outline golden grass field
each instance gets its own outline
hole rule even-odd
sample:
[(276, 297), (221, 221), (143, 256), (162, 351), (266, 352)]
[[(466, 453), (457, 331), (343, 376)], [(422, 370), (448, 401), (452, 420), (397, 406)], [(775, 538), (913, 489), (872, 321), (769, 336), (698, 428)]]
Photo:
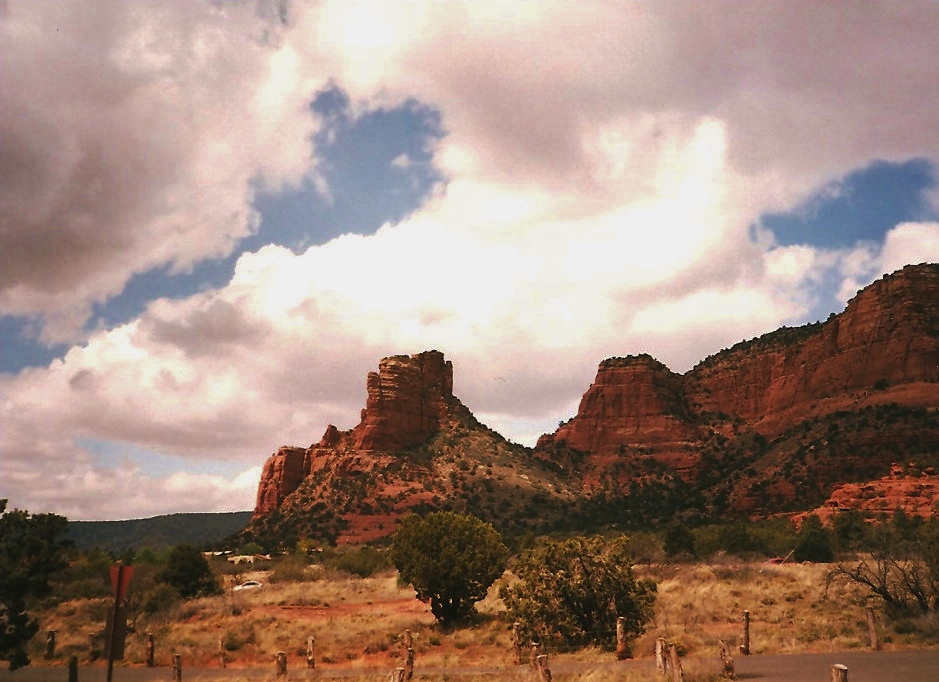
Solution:
[[(363, 676), (344, 679), (375, 679), (375, 669), (390, 671), (403, 663), (402, 634), (411, 631), (418, 670), (512, 665), (511, 631), (495, 584), (486, 600), (478, 604), (479, 618), (472, 626), (445, 633), (436, 627), (428, 606), (416, 600), (410, 587), (400, 585), (393, 570), (367, 579), (328, 574), (311, 566), (304, 582), (270, 583), (266, 572), (242, 574), (241, 579), (256, 578), (265, 584), (262, 588), (184, 602), (148, 620), (137, 620), (135, 633), (128, 636), (125, 665), (142, 665), (145, 659), (145, 631), (155, 634), (157, 665), (169, 665), (174, 652), (180, 654), (188, 667), (220, 667), (219, 646), (225, 650), (228, 668), (272, 667), (276, 651), (287, 652), (290, 670), (305, 669), (307, 637), (314, 636), (317, 671), (361, 671)], [(837, 651), (868, 648), (864, 594), (842, 588), (825, 591), (826, 565), (743, 563), (729, 560), (725, 563), (636, 566), (636, 574), (657, 580), (658, 592), (654, 620), (632, 646), (636, 658), (649, 660), (648, 673), (615, 674), (617, 680), (653, 679), (654, 640), (662, 636), (685, 651), (685, 680), (717, 680), (719, 638), (736, 648), (740, 640), (743, 609), (750, 612), (752, 654)], [(68, 601), (41, 615), (42, 630), (57, 629), (59, 659), (73, 653), (87, 660), (89, 635), (101, 629), (108, 600)], [(926, 619), (888, 624), (878, 613), (880, 638), (884, 649), (934, 646), (939, 642), (939, 625)], [(552, 652), (549, 641), (546, 645), (552, 667), (574, 662), (604, 664), (614, 659), (612, 652), (593, 648), (572, 653)], [(600, 666), (562, 676), (566, 680), (599, 682), (613, 677)], [(533, 679), (527, 668), (509, 669), (499, 679)], [(42, 661), (43, 641), (37, 636), (32, 651), (33, 661)], [(445, 680), (446, 673), (416, 676), (424, 680)]]

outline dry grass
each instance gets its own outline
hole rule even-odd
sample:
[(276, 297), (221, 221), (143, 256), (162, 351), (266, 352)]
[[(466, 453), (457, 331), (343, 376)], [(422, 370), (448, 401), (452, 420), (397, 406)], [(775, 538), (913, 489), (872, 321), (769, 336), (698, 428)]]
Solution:
[(659, 591), (654, 624), (637, 643), (637, 649), (653, 649), (655, 638), (660, 636), (679, 643), (689, 652), (716, 651), (720, 638), (735, 648), (740, 642), (744, 609), (750, 612), (751, 653), (786, 653), (853, 649), (868, 646), (868, 635), (864, 609), (856, 593), (834, 590), (825, 593), (825, 579), (829, 566), (822, 564), (792, 564), (784, 565), (728, 563), (703, 565), (664, 566), (644, 571), (658, 581)]
[[(315, 636), (317, 670), (360, 670), (363, 676), (344, 679), (376, 679), (375, 670), (390, 671), (403, 662), (402, 633), (410, 629), (422, 680), (446, 680), (448, 675), (431, 670), (492, 666), (499, 668), (498, 677), (507, 681), (533, 679), (527, 668), (511, 668), (511, 634), (495, 585), (487, 599), (478, 605), (479, 617), (472, 626), (445, 633), (436, 627), (428, 606), (415, 600), (412, 589), (398, 585), (396, 573), (388, 572), (364, 579), (325, 575), (307, 582), (269, 583), (263, 573), (257, 575), (265, 584), (262, 589), (188, 601), (148, 621), (139, 620), (136, 634), (128, 637), (126, 662), (139, 665), (145, 660), (145, 631), (156, 634), (158, 665), (168, 665), (173, 653), (181, 654), (187, 666), (217, 667), (219, 642), (225, 648), (229, 667), (272, 666), (276, 651), (287, 651), (291, 670), (305, 669), (305, 644), (308, 636)], [(868, 644), (862, 596), (848, 591), (823, 591), (828, 566), (719, 563), (636, 567), (637, 573), (657, 580), (659, 588), (654, 621), (633, 646), (639, 662), (607, 669), (614, 656), (608, 651), (589, 649), (569, 654), (548, 650), (555, 679), (589, 682), (654, 679), (651, 662), (655, 639), (661, 636), (679, 645), (686, 655), (686, 680), (700, 682), (717, 679), (718, 638), (735, 648), (740, 642), (742, 610), (750, 611), (752, 653), (813, 652), (865, 648)], [(58, 629), (60, 662), (72, 652), (86, 660), (89, 634), (101, 628), (107, 605), (103, 599), (69, 602), (42, 616), (42, 627)], [(882, 639), (887, 649), (936, 644), (935, 630), (909, 623), (906, 629), (882, 626)], [(33, 660), (42, 660), (42, 636), (33, 641)]]

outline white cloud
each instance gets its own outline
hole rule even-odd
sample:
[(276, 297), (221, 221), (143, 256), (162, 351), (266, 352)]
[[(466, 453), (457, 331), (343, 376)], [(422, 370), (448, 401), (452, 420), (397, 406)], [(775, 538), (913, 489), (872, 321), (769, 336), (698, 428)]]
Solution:
[(928, 223), (903, 223), (897, 226), (889, 232), (882, 250), (879, 267), (884, 272), (890, 272), (900, 268), (907, 264), (926, 262), (939, 262), (939, 223), (935, 222)]
[(892, 272), (901, 268), (905, 265), (939, 261), (939, 223), (932, 222), (924, 223), (900, 223), (888, 232), (882, 245), (863, 243), (839, 255), (838, 270), (843, 278), (837, 297), (845, 303), (861, 289), (877, 279), (883, 274)]
[(45, 314), (47, 339), (63, 339), (75, 334), (89, 313), (91, 303), (118, 294), (132, 275), (166, 264), (181, 272), (200, 260), (228, 255), (240, 239), (256, 229), (257, 218), (251, 205), (253, 180), (276, 188), (313, 172), (308, 140), (316, 124), (306, 104), (320, 79), (278, 35), (282, 27), (257, 17), (249, 4), (126, 2), (103, 0), (78, 4), (32, 1), (11, 3), (0, 21), (0, 50), (4, 52), (5, 76), (0, 81), (0, 106), (5, 113), (0, 124), (0, 173), (5, 178), (0, 191), (0, 314)]

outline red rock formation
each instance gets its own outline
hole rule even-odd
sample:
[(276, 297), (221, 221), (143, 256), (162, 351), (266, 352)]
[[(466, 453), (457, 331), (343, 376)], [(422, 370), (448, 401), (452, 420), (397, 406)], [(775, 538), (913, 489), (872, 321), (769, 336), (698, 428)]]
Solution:
[(912, 463), (907, 467), (895, 464), (889, 475), (876, 480), (859, 483), (846, 483), (835, 488), (825, 503), (816, 509), (796, 515), (792, 518), (798, 525), (808, 514), (815, 514), (826, 524), (839, 513), (847, 511), (857, 511), (870, 518), (875, 518), (882, 515), (891, 516), (897, 511), (902, 511), (908, 516), (927, 519), (935, 517), (939, 503), (939, 477), (932, 468), (922, 470)]
[[(790, 511), (799, 486), (817, 482), (813, 507), (839, 482), (859, 479), (839, 478), (845, 466), (875, 478), (884, 472), (883, 457), (903, 457), (908, 437), (931, 442), (937, 430), (928, 419), (913, 433), (890, 427), (890, 422), (839, 436), (838, 448), (829, 447), (826, 434), (813, 432), (803, 443), (794, 426), (823, 423), (814, 419), (828, 415), (833, 429), (842, 413), (890, 403), (933, 410), (939, 407), (939, 265), (907, 266), (859, 292), (842, 313), (825, 322), (794, 329), (785, 328), (718, 353), (681, 376), (647, 355), (602, 361), (595, 380), (583, 396), (576, 416), (553, 433), (541, 437), (533, 455), (537, 464), (520, 480), (534, 489), (591, 492), (599, 482), (627, 487), (639, 464), (650, 463), (653, 477), (662, 473), (648, 457), (676, 469), (687, 481), (701, 475), (713, 485), (730, 479), (740, 461), (748, 472), (720, 494), (744, 511), (748, 495), (761, 512), (770, 512), (765, 503), (787, 498)], [(451, 481), (478, 469), (468, 458), (460, 471), (452, 465), (466, 452), (507, 448), (504, 440), (478, 424), (452, 393), (453, 366), (436, 350), (415, 355), (385, 357), (367, 379), (368, 399), (359, 424), (347, 432), (329, 426), (318, 444), (306, 449), (282, 448), (265, 463), (254, 518), (274, 510), (315, 504), (339, 511), (352, 527), (356, 516), (370, 517), (368, 533), (381, 515), (364, 510), (380, 498), (386, 513), (404, 514), (408, 503), (452, 498)], [(401, 474), (401, 453), (426, 442), (445, 427), (447, 453), (433, 481), (423, 480), (432, 465), (421, 458), (406, 463), (409, 474)], [(534, 480), (547, 459), (557, 476), (548, 486)], [(531, 452), (512, 460), (515, 467), (531, 465)], [(757, 460), (772, 449), (773, 462)]]
[[(726, 413), (750, 422), (766, 435), (774, 435), (802, 420), (843, 409), (888, 402), (915, 405), (939, 403), (939, 267), (931, 266), (911, 266), (885, 277), (859, 292), (849, 303), (844, 312), (815, 327), (781, 330), (725, 351), (695, 367), (686, 377), (685, 390), (693, 410)], [(801, 334), (804, 339), (792, 341)]]
[(452, 364), (438, 351), (429, 351), (412, 356), (401, 355), (384, 358), (380, 363), (378, 372), (369, 372), (367, 379), (367, 404), (362, 413), (360, 423), (354, 430), (354, 448), (364, 450), (391, 450), (408, 448), (424, 442), (437, 431), (441, 422), (446, 418), (452, 398)]
[(254, 515), (258, 517), (280, 507), (290, 494), (294, 492), (306, 478), (326, 464), (332, 454), (342, 449), (351, 453), (335, 468), (340, 476), (357, 469), (355, 459), (368, 452), (391, 452), (419, 445), (434, 435), (453, 410), (465, 408), (452, 395), (452, 364), (438, 351), (427, 351), (416, 355), (387, 357), (380, 362), (378, 372), (369, 372), (367, 380), (367, 403), (361, 414), (361, 422), (351, 431), (342, 432), (330, 424), (319, 442), (309, 448), (283, 447), (270, 457), (263, 467)]
[(626, 447), (643, 447), (654, 451), (657, 458), (680, 469), (686, 469), (694, 464), (688, 445), (698, 440), (696, 429), (689, 421), (687, 408), (682, 395), (682, 378), (649, 355), (607, 359), (600, 363), (596, 378), (581, 400), (577, 415), (554, 433), (540, 437), (537, 448), (542, 451), (557, 443), (590, 454), (597, 464), (607, 463)]
[(657, 459), (678, 467), (693, 465), (694, 457), (688, 450), (698, 437), (694, 423), (703, 421), (706, 413), (719, 413), (730, 419), (741, 420), (769, 437), (803, 420), (837, 411), (893, 402), (910, 405), (939, 405), (939, 267), (934, 265), (910, 266), (867, 287), (850, 301), (845, 311), (824, 323), (793, 329), (785, 328), (749, 342), (742, 343), (703, 362), (682, 377), (648, 356), (602, 361), (595, 381), (584, 395), (576, 416), (553, 434), (542, 436), (536, 448), (544, 451), (554, 444), (564, 444), (593, 456), (608, 456), (622, 445), (649, 447)]
[(269, 457), (263, 468), (258, 490), (255, 511), (255, 515), (265, 514), (278, 508), (290, 494), (298, 488), (305, 476), (309, 473), (309, 469), (304, 467), (307, 451), (303, 448), (283, 446), (275, 453)]

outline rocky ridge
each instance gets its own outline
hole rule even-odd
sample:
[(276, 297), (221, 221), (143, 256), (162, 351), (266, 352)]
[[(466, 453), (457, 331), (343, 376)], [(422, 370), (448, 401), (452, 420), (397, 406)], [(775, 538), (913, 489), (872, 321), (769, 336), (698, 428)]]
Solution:
[(398, 517), (416, 509), (443, 508), (505, 517), (504, 528), (524, 528), (539, 520), (558, 517), (558, 500), (573, 497), (559, 474), (525, 447), (509, 442), (480, 423), (452, 393), (452, 364), (438, 351), (433, 350), (410, 356), (400, 355), (383, 359), (367, 379), (368, 397), (359, 425), (345, 432), (330, 424), (319, 442), (307, 448), (282, 447), (267, 460), (262, 473), (251, 529), (255, 534), (295, 537), (317, 536), (342, 542), (362, 542), (390, 534)]
[(283, 447), (266, 462), (260, 483), (253, 525), (272, 529), (289, 517), (297, 535), (321, 534), (324, 528), (340, 539), (358, 541), (392, 532), (395, 518), (413, 509), (436, 508), (470, 509), (507, 529), (633, 518), (666, 520), (677, 514), (763, 514), (810, 509), (823, 503), (838, 485), (871, 481), (888, 474), (892, 463), (915, 458), (924, 464), (939, 465), (939, 265), (907, 266), (860, 291), (842, 312), (821, 323), (779, 330), (720, 351), (681, 376), (648, 355), (605, 359), (582, 399), (577, 414), (551, 434), (544, 434), (533, 451), (511, 443), (479, 423), (452, 393), (453, 367), (438, 351), (385, 358), (367, 378), (368, 399), (359, 424), (347, 432), (329, 426), (320, 442), (308, 448)]

